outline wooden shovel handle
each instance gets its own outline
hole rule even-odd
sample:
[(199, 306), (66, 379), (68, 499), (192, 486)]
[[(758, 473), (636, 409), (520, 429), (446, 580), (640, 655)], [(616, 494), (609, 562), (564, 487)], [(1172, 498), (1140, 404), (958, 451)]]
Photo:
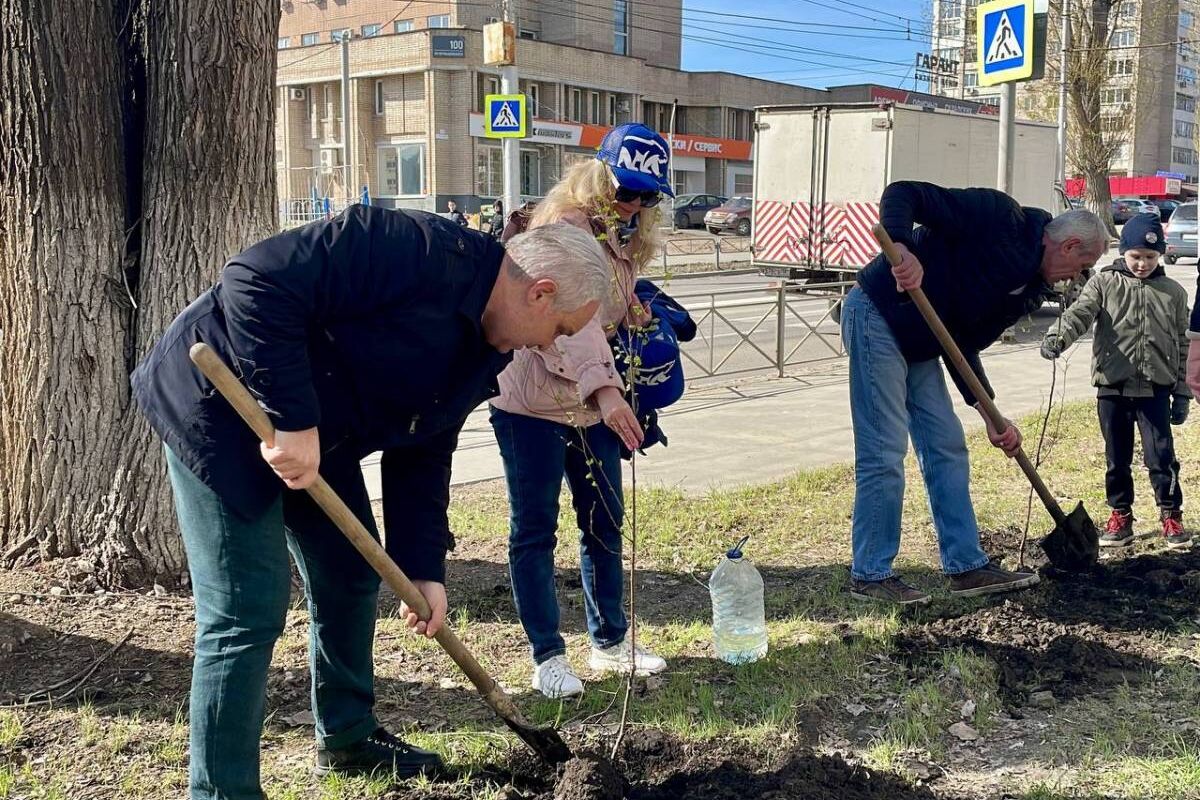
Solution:
[[(1007, 422), (957, 345), (954, 339), (929, 301), (922, 288), (908, 289), (909, 295), (951, 362), (981, 406), (986, 417), (996, 431), (1003, 431), (1007, 426)], [(1056, 523), (1060, 523), (1066, 518), (1063, 510), (1040, 476), (1024, 450), (1020, 449), (1014, 457)], [(872, 227), (872, 231), (882, 250), (890, 263), (897, 266), (902, 260), (901, 254), (883, 226), (877, 223)]]
[[(319, 476), (306, 490), (388, 586), (423, 620), (429, 620), (431, 610), (425, 598), (325, 480)], [(206, 343), (196, 343), (190, 350), (191, 359), (263, 442), (273, 447), (276, 431), (267, 415), (220, 357)], [(481, 693), (486, 696), (498, 690), (497, 684), (447, 625), (443, 625), (434, 637)]]

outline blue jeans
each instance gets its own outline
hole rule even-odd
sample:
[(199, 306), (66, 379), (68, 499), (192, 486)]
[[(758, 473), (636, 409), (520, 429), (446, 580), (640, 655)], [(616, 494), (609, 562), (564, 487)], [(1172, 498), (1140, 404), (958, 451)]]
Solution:
[(902, 509), (905, 484), (904, 461), (911, 435), (926, 487), (938, 541), (943, 571), (950, 576), (985, 566), (989, 560), (980, 547), (978, 529), (969, 492), (969, 460), (962, 427), (953, 410), (939, 359), (907, 363), (888, 325), (866, 293), (858, 286), (848, 294), (842, 309), (842, 336), (849, 355), (851, 411), (855, 442), (856, 488), (852, 523), (852, 578), (874, 582), (893, 576), (892, 564), (900, 546)]
[[(312, 701), (318, 748), (341, 749), (375, 731), (372, 651), (379, 579), (376, 574), (305, 493), (288, 491), (255, 520), (238, 516), (166, 448), (169, 475), (188, 560), (196, 610), (195, 653), (190, 700), (190, 791), (192, 800), (260, 800), (264, 797), (259, 780), (259, 742), (263, 725), (268, 674), (273, 647), (284, 626), (290, 595), (289, 550), (305, 583), (310, 618), (310, 668), (312, 675)], [(322, 474), (371, 530), (376, 529), (358, 463), (346, 458), (322, 461)]]
[(603, 424), (580, 428), (508, 412), (492, 407), (491, 420), (505, 467), (510, 509), (509, 569), (517, 612), (532, 647), (533, 658), (538, 664), (567, 650), (559, 630), (560, 614), (555, 589), (554, 564), (561, 487), (564, 473), (570, 487), (580, 535), (580, 566), (587, 624), (592, 642), (599, 647), (609, 647), (624, 640), (628, 626), (623, 603), (622, 531), (623, 505), (619, 443), (615, 434)]

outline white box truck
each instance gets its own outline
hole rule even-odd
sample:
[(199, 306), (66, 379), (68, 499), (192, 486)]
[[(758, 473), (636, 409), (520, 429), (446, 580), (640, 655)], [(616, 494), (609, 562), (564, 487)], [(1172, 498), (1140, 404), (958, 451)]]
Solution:
[[(752, 238), (753, 265), (765, 274), (792, 279), (832, 280), (865, 266), (879, 251), (870, 230), (879, 217), (879, 200), (886, 185), (896, 180), (920, 180), (954, 188), (997, 186), (999, 117), (895, 104), (849, 103), (760, 107), (757, 111), (753, 185)], [(1053, 184), (1057, 133), (1054, 125), (1023, 121), (1016, 123), (1013, 197), (1022, 204), (1057, 212), (1065, 206)]]

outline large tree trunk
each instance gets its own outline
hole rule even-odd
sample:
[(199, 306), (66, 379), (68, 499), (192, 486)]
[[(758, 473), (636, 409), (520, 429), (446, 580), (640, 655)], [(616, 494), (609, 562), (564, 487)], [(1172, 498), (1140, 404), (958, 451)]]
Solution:
[(185, 568), (158, 442), (129, 400), (128, 372), (179, 310), (212, 283), (226, 257), (274, 231), (273, 66), (279, 7), (273, 0), (167, 0), (118, 12), (119, 26), (99, 5), (72, 0), (75, 10), (41, 3), (4, 13), (4, 116), (0, 139), (8, 165), (0, 291), (0, 368), (5, 376), (0, 402), (0, 551), (35, 536), (42, 558), (87, 555), (107, 583), (138, 585), (181, 577)]

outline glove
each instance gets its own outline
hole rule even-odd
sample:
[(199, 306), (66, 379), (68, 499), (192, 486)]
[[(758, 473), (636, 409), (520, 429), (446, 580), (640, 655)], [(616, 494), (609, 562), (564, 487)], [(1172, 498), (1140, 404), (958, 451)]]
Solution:
[(1047, 360), (1056, 360), (1061, 354), (1063, 349), (1061, 337), (1051, 334), (1044, 337), (1040, 350), (1040, 355)]
[(1180, 395), (1174, 395), (1173, 397), (1170, 415), (1170, 421), (1172, 425), (1182, 425), (1186, 420), (1189, 414), (1191, 398)]

